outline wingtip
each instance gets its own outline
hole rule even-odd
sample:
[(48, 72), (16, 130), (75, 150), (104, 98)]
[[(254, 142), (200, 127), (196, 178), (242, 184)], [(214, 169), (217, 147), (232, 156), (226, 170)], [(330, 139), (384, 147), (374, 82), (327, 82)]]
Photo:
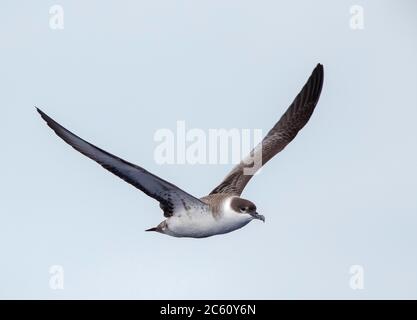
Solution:
[(35, 107), (37, 112), (38, 112), (43, 120), (49, 125), (51, 124), (49, 123), (53, 123), (56, 122), (52, 119), (45, 113), (40, 109), (37, 107)]
[(40, 114), (43, 119), (46, 115), (42, 110), (35, 106), (36, 111)]
[(316, 78), (321, 79), (321, 82), (324, 77), (324, 69), (322, 64), (320, 63), (318, 63), (314, 69), (311, 75), (312, 78)]

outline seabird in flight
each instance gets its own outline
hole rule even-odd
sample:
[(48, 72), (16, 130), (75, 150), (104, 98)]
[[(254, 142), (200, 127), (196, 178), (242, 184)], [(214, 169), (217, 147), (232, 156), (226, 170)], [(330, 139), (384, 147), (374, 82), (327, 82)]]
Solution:
[[(236, 165), (218, 186), (213, 189), (209, 195), (201, 198), (197, 198), (174, 185), (147, 171), (141, 167), (126, 161), (99, 148), (75, 135), (37, 108), (37, 110), (50, 128), (54, 130), (56, 134), (75, 149), (96, 162), (106, 169), (142, 191), (159, 202), (165, 218), (160, 224), (145, 231), (154, 231), (176, 237), (183, 237), (202, 238), (230, 232), (245, 226), (254, 219), (265, 221), (264, 216), (259, 214), (254, 203), (240, 197), (243, 190), (256, 171), (289, 144), (308, 121), (312, 114), (319, 99), (323, 83), (323, 66), (318, 64), (302, 89), (280, 119), (257, 146), (252, 150), (249, 156)], [(260, 165), (254, 168), (255, 159), (261, 159)], [(248, 174), (248, 169), (254, 169)]]

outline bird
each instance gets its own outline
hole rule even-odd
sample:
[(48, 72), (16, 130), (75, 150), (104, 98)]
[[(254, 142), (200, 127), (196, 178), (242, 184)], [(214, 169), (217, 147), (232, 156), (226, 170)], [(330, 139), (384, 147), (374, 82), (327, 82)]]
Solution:
[[(259, 220), (265, 222), (265, 217), (258, 213), (256, 205), (251, 201), (241, 197), (243, 190), (255, 173), (272, 158), (286, 147), (296, 136), (309, 120), (318, 102), (322, 89), (324, 76), (323, 65), (319, 63), (314, 69), (307, 81), (285, 112), (258, 145), (254, 147), (247, 157), (240, 161), (212, 191), (206, 196), (198, 198), (139, 166), (122, 159), (86, 141), (69, 131), (38, 108), (35, 108), (49, 127), (62, 139), (80, 153), (93, 160), (112, 173), (143, 192), (150, 197), (158, 201), (165, 219), (155, 227), (150, 228), (144, 231), (151, 231), (175, 237), (202, 238), (228, 233), (244, 227), (253, 220)], [(257, 158), (262, 160), (255, 166)]]

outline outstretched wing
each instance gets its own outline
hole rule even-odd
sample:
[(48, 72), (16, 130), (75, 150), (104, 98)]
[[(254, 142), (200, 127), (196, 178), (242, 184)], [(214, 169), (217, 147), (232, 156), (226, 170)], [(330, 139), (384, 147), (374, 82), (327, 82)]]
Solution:
[(76, 150), (93, 160), (109, 171), (142, 191), (149, 196), (159, 201), (166, 217), (173, 216), (176, 212), (184, 210), (195, 210), (203, 212), (206, 210), (206, 204), (172, 184), (164, 180), (136, 165), (128, 162), (105, 151), (97, 147), (75, 135), (55, 121), (39, 109), (37, 110), (50, 128), (54, 130), (57, 135)]
[(287, 110), (280, 119), (264, 138), (261, 143), (254, 148), (246, 159), (236, 166), (233, 169), (225, 178), (210, 194), (215, 194), (222, 193), (234, 195), (240, 195), (249, 181), (259, 168), (287, 146), (295, 137), (299, 131), (303, 128), (310, 118), (319, 99), (323, 83), (323, 66), (319, 63), (312, 73), (307, 82)]

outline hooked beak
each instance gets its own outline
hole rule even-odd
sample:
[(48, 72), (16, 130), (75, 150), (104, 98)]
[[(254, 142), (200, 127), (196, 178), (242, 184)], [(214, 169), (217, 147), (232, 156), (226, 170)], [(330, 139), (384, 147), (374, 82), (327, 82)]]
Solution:
[(259, 214), (256, 212), (254, 213), (251, 214), (251, 215), (254, 219), (258, 219), (264, 222), (265, 222), (265, 218), (264, 216)]

